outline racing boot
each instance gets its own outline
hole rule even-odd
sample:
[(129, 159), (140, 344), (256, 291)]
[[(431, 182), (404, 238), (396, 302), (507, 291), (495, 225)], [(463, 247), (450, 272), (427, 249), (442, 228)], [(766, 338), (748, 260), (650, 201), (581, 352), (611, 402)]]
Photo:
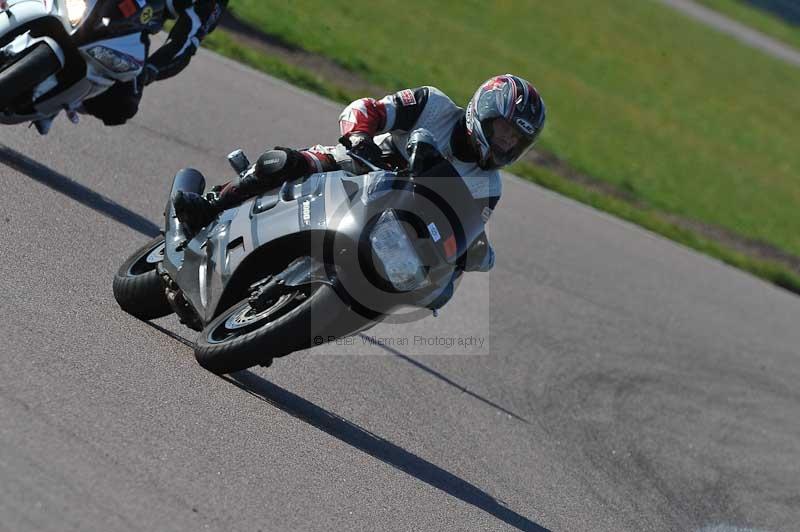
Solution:
[(192, 236), (212, 221), (225, 208), (220, 208), (216, 205), (216, 201), (212, 201), (201, 195), (193, 192), (187, 192), (178, 190), (173, 196), (172, 200), (175, 211), (175, 215), (186, 230), (185, 232), (187, 237)]

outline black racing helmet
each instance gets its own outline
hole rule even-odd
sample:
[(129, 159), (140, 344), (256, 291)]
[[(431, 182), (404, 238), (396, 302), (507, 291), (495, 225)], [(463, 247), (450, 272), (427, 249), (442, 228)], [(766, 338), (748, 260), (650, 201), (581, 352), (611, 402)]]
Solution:
[(510, 74), (492, 78), (481, 85), (469, 103), (466, 112), (466, 124), (469, 139), (478, 156), (480, 167), (484, 169), (496, 169), (513, 163), (525, 154), (534, 144), (544, 127), (546, 116), (546, 108), (544, 102), (535, 88), (526, 80)]

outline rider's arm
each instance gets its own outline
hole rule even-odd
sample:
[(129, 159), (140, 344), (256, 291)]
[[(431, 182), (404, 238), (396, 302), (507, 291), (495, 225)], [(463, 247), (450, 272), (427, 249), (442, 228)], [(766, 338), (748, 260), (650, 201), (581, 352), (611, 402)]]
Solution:
[(199, 47), (201, 42), (205, 36), (214, 30), (229, 0), (167, 0), (167, 7), (170, 15), (177, 20), (165, 44), (149, 57), (147, 66), (148, 72), (148, 81), (163, 80), (176, 75), (186, 67)]
[(348, 136), (357, 133), (362, 133), (371, 137), (381, 133), (398, 130), (411, 131), (425, 108), (430, 90), (428, 86), (415, 89), (406, 89), (378, 100), (371, 98), (363, 98), (355, 101), (345, 108), (339, 118), (339, 122), (342, 136)]

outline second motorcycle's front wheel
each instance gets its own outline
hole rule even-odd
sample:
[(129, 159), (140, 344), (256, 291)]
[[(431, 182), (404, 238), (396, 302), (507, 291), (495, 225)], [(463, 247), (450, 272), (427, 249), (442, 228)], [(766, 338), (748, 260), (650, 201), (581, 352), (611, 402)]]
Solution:
[(207, 325), (199, 336), (195, 349), (195, 356), (200, 365), (213, 373), (222, 374), (243, 370), (256, 365), (269, 363), (272, 359), (322, 343), (321, 337), (312, 331), (320, 331), (332, 312), (341, 312), (341, 303), (333, 288), (327, 285), (300, 286), (279, 296), (264, 308), (254, 309), (247, 298), (230, 307)]
[(14, 59), (11, 64), (0, 71), (0, 111), (4, 110), (27, 91), (31, 90), (61, 69), (61, 63), (55, 52), (46, 43), (41, 42)]

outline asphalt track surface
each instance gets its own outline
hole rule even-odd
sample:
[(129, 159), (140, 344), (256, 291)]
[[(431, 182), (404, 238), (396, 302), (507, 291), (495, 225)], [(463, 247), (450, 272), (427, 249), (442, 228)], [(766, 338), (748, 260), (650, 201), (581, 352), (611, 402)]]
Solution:
[(223, 154), (240, 144), (252, 154), (276, 144), (301, 146), (335, 139), (339, 107), (204, 51), (181, 78), (148, 89), (141, 114), (127, 127), (107, 130), (88, 118), (76, 128), (61, 119), (47, 139), (22, 126), (0, 129), (0, 335), (0, 530), (164, 530), (618, 530), (793, 531), (800, 521), (800, 326), (800, 298), (635, 227), (521, 181), (507, 177), (504, 197), (490, 227), (499, 260), (490, 277), (471, 274), (437, 322), (433, 317), (398, 330), (380, 327), (370, 334), (431, 335), (448, 327), (468, 333), (489, 329), (489, 355), (454, 356), (433, 348), (427, 357), (403, 348), (360, 345), (299, 353), (264, 367), (222, 379), (200, 369), (186, 343), (194, 334), (169, 318), (150, 326), (119, 311), (111, 295), (111, 275), (130, 252), (157, 232), (171, 174), (186, 164), (202, 169), (213, 183), (230, 174)]

